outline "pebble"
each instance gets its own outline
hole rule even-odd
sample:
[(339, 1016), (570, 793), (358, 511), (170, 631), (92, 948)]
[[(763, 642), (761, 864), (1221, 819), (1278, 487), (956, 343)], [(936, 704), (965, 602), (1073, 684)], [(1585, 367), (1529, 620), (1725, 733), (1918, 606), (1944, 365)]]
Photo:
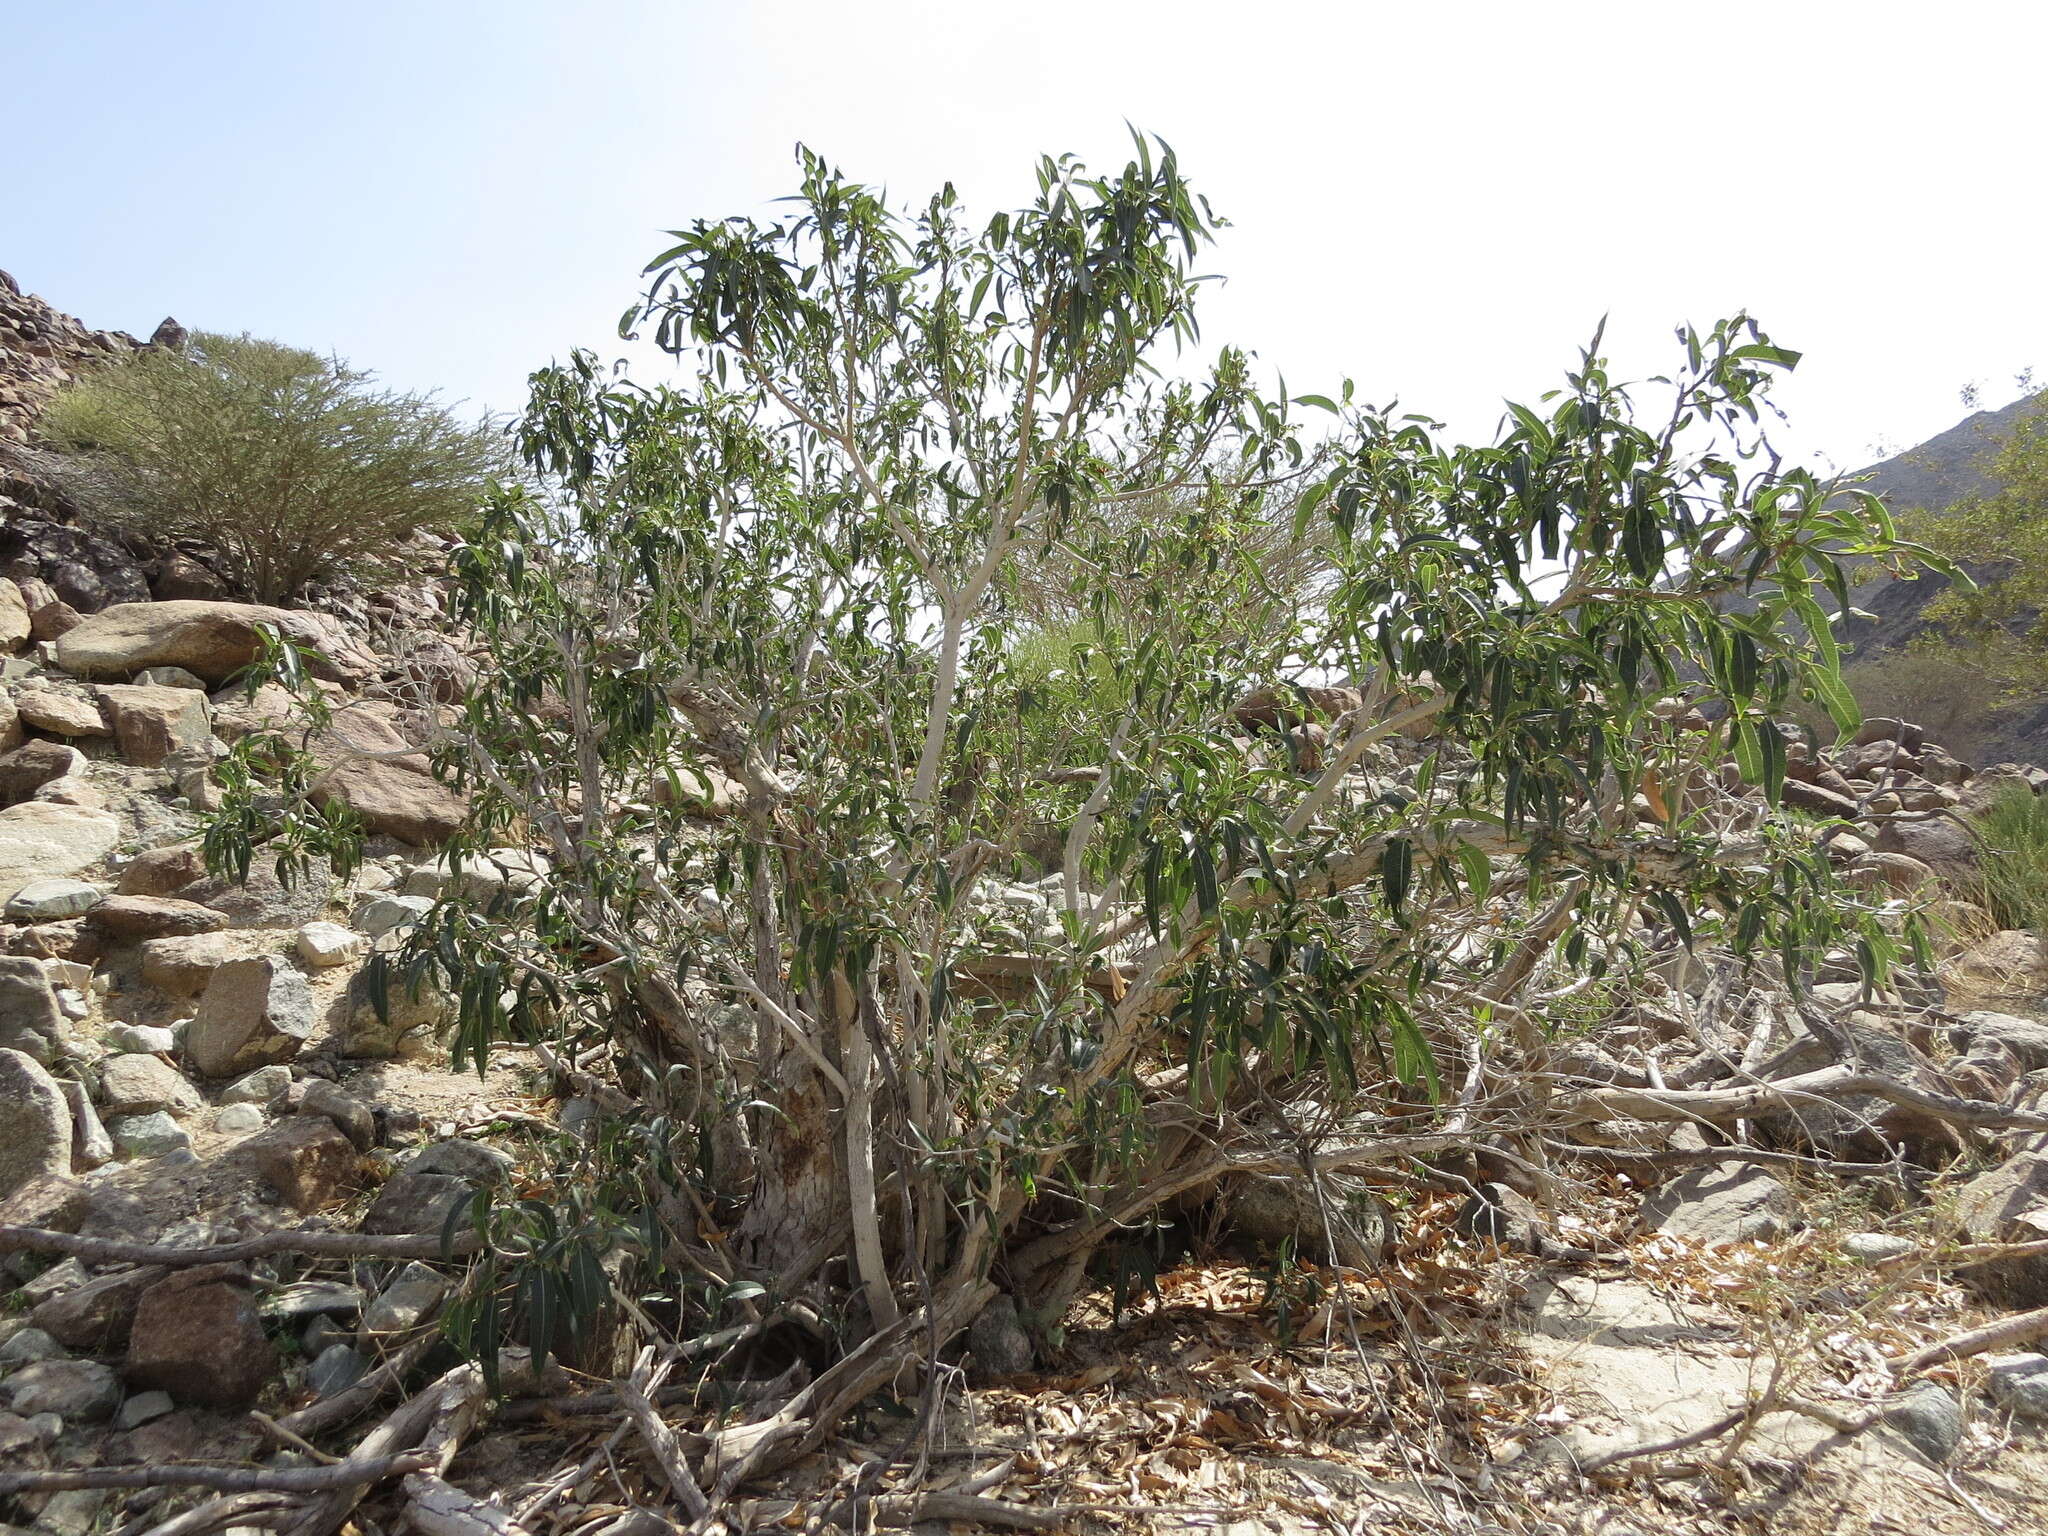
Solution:
[(175, 1050), (176, 1038), (172, 1030), (163, 1027), (116, 1023), (109, 1026), (102, 1038), (111, 1050), (122, 1053), (169, 1054)]
[(1874, 1232), (1860, 1232), (1847, 1235), (1842, 1241), (1843, 1252), (1851, 1258), (1866, 1264), (1874, 1264), (1913, 1253), (1919, 1245), (1912, 1239), (1893, 1234)]
[(2048, 1420), (2048, 1357), (2039, 1353), (2027, 1352), (1986, 1357), (1984, 1363), (1988, 1370), (1987, 1391), (1994, 1402), (2015, 1416), (2035, 1420)]
[(290, 1087), (293, 1079), (291, 1070), (287, 1065), (278, 1064), (259, 1068), (230, 1084), (220, 1095), (220, 1102), (225, 1105), (266, 1103)]
[(175, 1404), (169, 1393), (159, 1390), (151, 1390), (128, 1397), (117, 1412), (114, 1423), (117, 1429), (128, 1430), (173, 1412)]

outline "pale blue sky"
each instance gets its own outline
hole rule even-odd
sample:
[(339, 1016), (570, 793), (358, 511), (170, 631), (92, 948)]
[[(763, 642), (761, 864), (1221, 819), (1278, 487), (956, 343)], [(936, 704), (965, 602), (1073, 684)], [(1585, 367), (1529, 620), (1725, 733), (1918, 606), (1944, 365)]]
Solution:
[(1020, 7), (857, 0), (711, 5), (685, 0), (266, 0), (0, 0), (10, 97), (0, 268), (88, 323), (146, 333), (162, 316), (334, 350), (398, 383), (508, 409), (531, 368), (579, 342), (604, 348), (663, 229), (693, 217), (756, 210), (790, 189), (796, 140), (911, 199), (948, 178), (984, 210), (1022, 199), (1039, 150), (1121, 160), (1127, 118), (1174, 141), (1192, 178), (1236, 224), (1209, 265), (1231, 278), (1204, 312), (1208, 339), (1249, 345), (1303, 391), (1351, 373), (1373, 399), (1396, 394), (1472, 435), (1489, 432), (1501, 398), (1547, 388), (1605, 310), (1621, 368), (1657, 372), (1670, 326), (1746, 304), (1810, 360), (1788, 394), (1800, 445), (1848, 464), (1925, 437), (1960, 416), (1959, 387), (1978, 379), (1988, 405), (2010, 398), (2016, 369), (2048, 365), (2039, 68), (2048, 51), (2048, 7), (2002, 3), (1519, 3), (1357, 0), (1330, 6), (1046, 1)]

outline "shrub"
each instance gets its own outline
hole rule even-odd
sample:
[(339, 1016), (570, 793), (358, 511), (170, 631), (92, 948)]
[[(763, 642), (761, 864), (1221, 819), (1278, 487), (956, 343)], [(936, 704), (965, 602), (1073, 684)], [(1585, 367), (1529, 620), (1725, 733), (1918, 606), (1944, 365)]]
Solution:
[(447, 529), (474, 504), (488, 479), (505, 465), (499, 431), (463, 423), (431, 396), (376, 389), (371, 375), (334, 358), (252, 337), (194, 333), (183, 352), (152, 349), (95, 371), (58, 395), (41, 419), (42, 432), (59, 448), (93, 456), (97, 473), (75, 476), (72, 488), (89, 514), (126, 532), (197, 541), (212, 550), (219, 575), (231, 586), (259, 602), (282, 602), (313, 579), (355, 573), (391, 562), (414, 533)]
[(1977, 830), (1988, 855), (1982, 861), (1985, 904), (2002, 927), (2026, 928), (2048, 935), (2048, 801), (2017, 785), (2004, 793), (1979, 820)]

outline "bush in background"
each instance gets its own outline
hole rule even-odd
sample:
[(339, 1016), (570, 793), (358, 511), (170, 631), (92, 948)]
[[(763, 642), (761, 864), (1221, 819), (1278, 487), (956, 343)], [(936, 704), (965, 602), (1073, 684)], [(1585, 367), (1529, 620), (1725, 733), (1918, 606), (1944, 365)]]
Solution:
[(1981, 860), (1986, 904), (2001, 927), (2033, 929), (2038, 934), (2048, 934), (2048, 800), (2016, 785), (2001, 795), (1978, 821), (1977, 830), (1987, 855)]
[(255, 337), (195, 333), (182, 351), (152, 349), (87, 374), (52, 401), (39, 426), (57, 448), (93, 456), (96, 473), (80, 475), (74, 489), (87, 513), (123, 532), (200, 542), (212, 551), (217, 572), (230, 586), (258, 602), (284, 602), (314, 579), (356, 574), (392, 561), (415, 533), (446, 530), (473, 506), (485, 483), (506, 464), (498, 430), (464, 423), (432, 396), (376, 389), (371, 375), (332, 358)]

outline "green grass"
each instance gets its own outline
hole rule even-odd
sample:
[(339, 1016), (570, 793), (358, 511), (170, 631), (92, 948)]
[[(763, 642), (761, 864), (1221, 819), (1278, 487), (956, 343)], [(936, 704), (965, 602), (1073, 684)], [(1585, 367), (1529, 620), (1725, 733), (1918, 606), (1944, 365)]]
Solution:
[(2038, 934), (2048, 934), (2048, 800), (2016, 785), (2000, 796), (1977, 822), (1985, 902), (2001, 926), (2031, 929)]

